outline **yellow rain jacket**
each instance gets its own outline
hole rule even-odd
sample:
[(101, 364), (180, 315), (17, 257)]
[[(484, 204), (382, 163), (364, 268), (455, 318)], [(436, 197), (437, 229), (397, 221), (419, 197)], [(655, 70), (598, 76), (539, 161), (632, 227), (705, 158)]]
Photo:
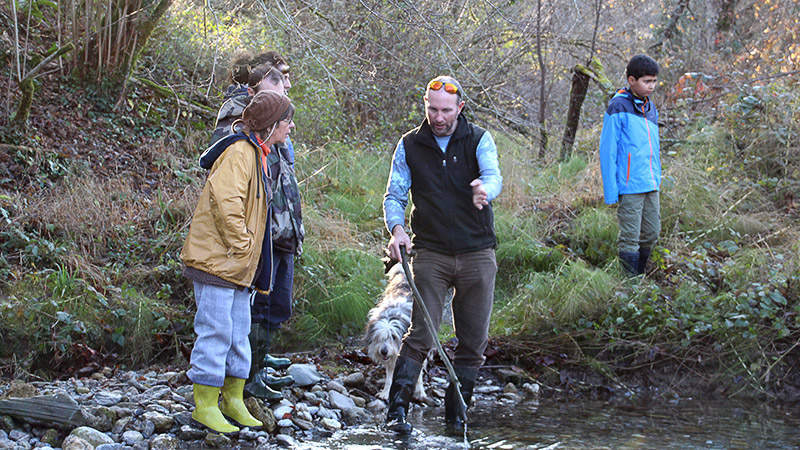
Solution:
[(185, 243), (181, 252), (181, 257), (185, 265), (208, 273), (243, 287), (251, 287), (257, 268), (266, 231), (269, 198), (262, 175), (261, 150), (245, 138), (232, 144), (220, 155), (211, 168), (205, 185), (199, 198)]

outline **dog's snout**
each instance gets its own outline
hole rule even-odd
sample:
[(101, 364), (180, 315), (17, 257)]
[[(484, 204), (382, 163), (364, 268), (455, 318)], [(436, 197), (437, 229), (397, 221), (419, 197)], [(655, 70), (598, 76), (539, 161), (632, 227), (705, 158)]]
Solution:
[(380, 348), (380, 352), (381, 356), (386, 357), (388, 354), (388, 347), (385, 345)]

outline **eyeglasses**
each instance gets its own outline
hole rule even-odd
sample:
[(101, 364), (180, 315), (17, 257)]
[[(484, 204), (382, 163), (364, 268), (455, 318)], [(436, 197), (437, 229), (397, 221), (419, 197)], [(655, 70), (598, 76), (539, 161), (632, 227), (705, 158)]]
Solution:
[(459, 90), (455, 84), (447, 82), (443, 82), (439, 80), (433, 80), (428, 84), (427, 89), (432, 90), (440, 90), (443, 86), (445, 91), (451, 94), (457, 94)]

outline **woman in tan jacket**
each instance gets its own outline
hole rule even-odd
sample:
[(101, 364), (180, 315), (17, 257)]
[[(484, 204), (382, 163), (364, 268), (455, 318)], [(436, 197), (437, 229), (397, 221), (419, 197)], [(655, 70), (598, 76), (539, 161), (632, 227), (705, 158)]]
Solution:
[[(271, 197), (265, 160), (272, 144), (284, 143), (294, 125), (292, 118), (294, 109), (287, 96), (266, 90), (257, 94), (243, 112), (240, 131), (216, 143), (216, 157), (198, 201), (181, 255), (185, 265), (184, 274), (193, 281), (197, 309), (194, 325), (197, 336), (191, 355), (191, 367), (186, 375), (192, 380), (196, 407), (192, 414), (194, 419), (215, 431), (224, 433), (239, 431), (224, 416), (243, 426), (262, 426), (261, 422), (251, 416), (242, 400), (244, 383), (249, 374), (251, 359), (248, 337), (250, 326), (250, 301), (256, 279), (263, 280), (258, 272), (271, 273), (271, 259), (269, 252), (262, 256), (262, 249), (271, 247), (268, 224), (268, 209)], [(223, 403), (217, 405), (221, 394)]]

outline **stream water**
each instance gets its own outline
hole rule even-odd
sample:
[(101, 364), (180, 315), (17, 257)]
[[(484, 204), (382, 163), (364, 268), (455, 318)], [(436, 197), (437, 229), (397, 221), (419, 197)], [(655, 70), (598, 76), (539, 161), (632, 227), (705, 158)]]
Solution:
[[(511, 405), (479, 400), (469, 411), (470, 423), (468, 442), (470, 448), (503, 449), (550, 449), (599, 448), (616, 449), (685, 448), (708, 449), (748, 448), (800, 448), (800, 410), (781, 408), (762, 403), (743, 403), (732, 401), (714, 401), (689, 399), (666, 404), (614, 405), (600, 401), (529, 401)], [(318, 443), (316, 448), (357, 449), (397, 448), (404, 449), (467, 448), (467, 444), (461, 439), (443, 436), (443, 407), (413, 407), (410, 419), (415, 427), (413, 434), (404, 440), (375, 426), (355, 427), (340, 431)]]

